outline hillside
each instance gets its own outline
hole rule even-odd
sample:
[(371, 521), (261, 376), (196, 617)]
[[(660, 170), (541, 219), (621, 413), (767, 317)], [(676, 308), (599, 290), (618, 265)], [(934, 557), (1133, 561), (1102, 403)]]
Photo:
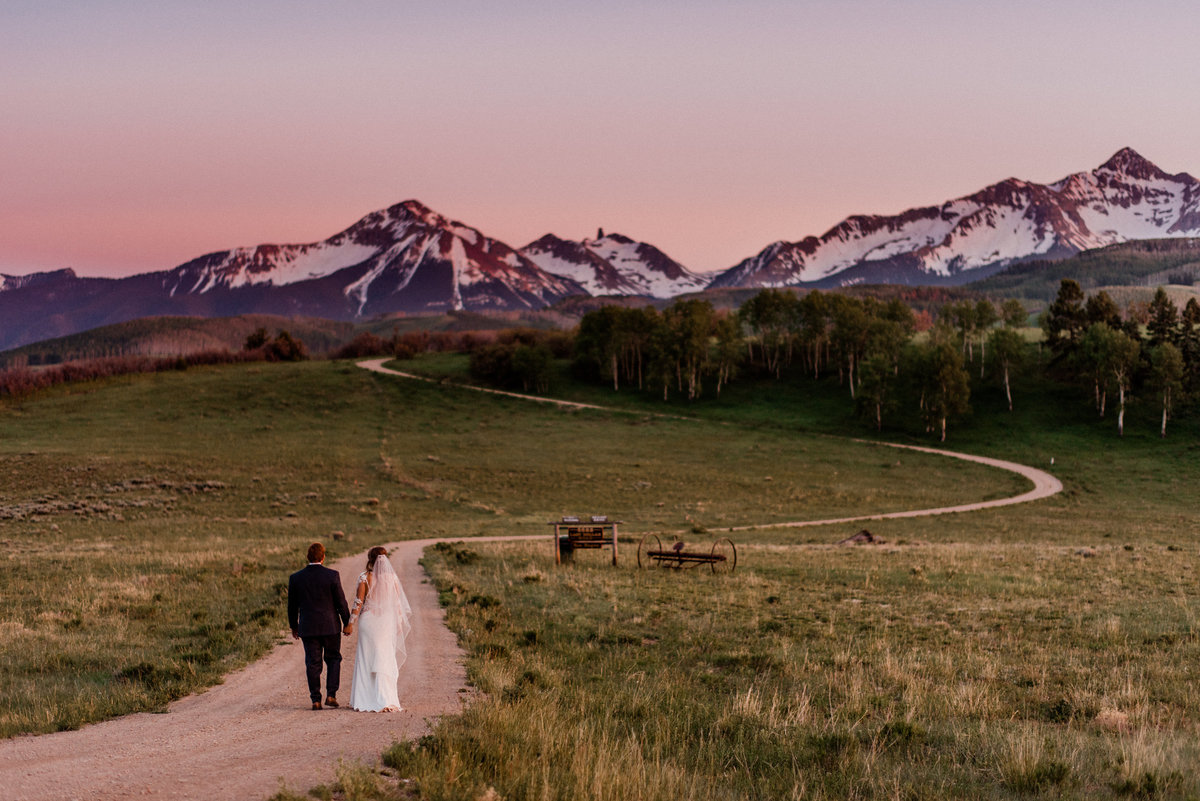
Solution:
[(134, 356), (173, 357), (209, 350), (241, 350), (249, 333), (264, 327), (270, 334), (284, 329), (305, 343), (311, 353), (321, 353), (331, 350), (352, 337), (356, 328), (350, 323), (312, 318), (290, 318), (272, 315), (244, 315), (223, 318), (173, 317), (149, 317), (101, 327), (71, 335), (38, 342), (0, 353), (0, 367), (55, 364), (67, 361), (117, 356)]
[(1027, 262), (1014, 265), (1000, 273), (967, 285), (973, 289), (989, 294), (1037, 300), (1052, 300), (1063, 278), (1075, 279), (1086, 291), (1108, 286), (1154, 286), (1170, 284), (1193, 285), (1200, 276), (1200, 238), (1178, 239), (1154, 239), (1122, 243), (1086, 251), (1064, 259)]

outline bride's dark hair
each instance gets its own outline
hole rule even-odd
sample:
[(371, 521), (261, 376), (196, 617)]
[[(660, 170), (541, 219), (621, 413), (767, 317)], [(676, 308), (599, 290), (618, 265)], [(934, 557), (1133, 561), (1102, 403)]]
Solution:
[(369, 549), (366, 569), (369, 571), (373, 570), (376, 561), (380, 555), (386, 556), (387, 552), (385, 548), (381, 546), (377, 546)]

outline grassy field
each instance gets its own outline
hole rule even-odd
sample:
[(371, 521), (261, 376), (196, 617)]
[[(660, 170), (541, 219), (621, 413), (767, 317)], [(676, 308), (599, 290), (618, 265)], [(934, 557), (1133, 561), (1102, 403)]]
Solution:
[(314, 538), (328, 543), (333, 557), (385, 540), (423, 536), (543, 533), (546, 522), (564, 513), (608, 512), (630, 522), (631, 530), (696, 528), (829, 515), (850, 506), (881, 511), (958, 500), (957, 475), (973, 475), (975, 498), (1010, 492), (1014, 479), (986, 468), (948, 465), (934, 456), (882, 453), (879, 448), (808, 436), (780, 441), (776, 434), (627, 415), (576, 413), (373, 376), (346, 363), (315, 362), (202, 369), (60, 388), (19, 405), (0, 406), (0, 542), (6, 551), (0, 655), (8, 669), (0, 675), (0, 733), (43, 732), (165, 704), (261, 654), (280, 635), (286, 578)]
[[(603, 556), (584, 552), (572, 568), (554, 568), (549, 544), (469, 545), (433, 550), (427, 558), (465, 648), (477, 694), (463, 715), (443, 721), (420, 744), (395, 746), (384, 758), (425, 798), (612, 798), (1185, 798), (1200, 795), (1196, 737), (1200, 700), (1191, 681), (1197, 659), (1197, 515), (1190, 497), (1200, 475), (1196, 421), (1180, 420), (1166, 443), (1134, 412), (1126, 438), (1076, 412), (1088, 398), (1036, 383), (1014, 387), (1019, 413), (999, 415), (999, 400), (978, 392), (973, 416), (951, 429), (950, 447), (1049, 467), (1065, 481), (1066, 493), (1035, 504), (970, 514), (869, 524), (884, 545), (835, 548), (857, 525), (737, 533), (741, 559), (733, 577), (607, 567)], [(556, 391), (577, 399), (626, 405), (631, 413), (574, 412), (366, 373), (344, 362), (217, 367), (59, 389), (0, 411), (0, 531), (8, 568), (1, 586), (2, 734), (55, 730), (138, 709), (156, 709), (264, 652), (284, 629), (282, 587), (312, 538), (326, 541), (334, 557), (399, 537), (542, 533), (560, 513), (606, 512), (626, 521), (623, 532), (672, 531), (699, 543), (733, 525), (904, 509), (1004, 496), (1027, 488), (1009, 474), (942, 458), (852, 443), (831, 434), (865, 435), (835, 383), (735, 384), (718, 399), (682, 406), (562, 381)], [(382, 795), (371, 776), (344, 770), (347, 797)], [(462, 363), (432, 360), (415, 366), (455, 376)], [(930, 444), (903, 426), (890, 438)], [(688, 414), (696, 420), (652, 418), (650, 411)]]
[[(1200, 407), (1179, 404), (1165, 440), (1159, 438), (1159, 409), (1154, 398), (1137, 396), (1130, 401), (1125, 437), (1117, 436), (1114, 412), (1097, 419), (1086, 390), (1047, 381), (1035, 375), (1018, 375), (1013, 382), (1014, 413), (1008, 413), (1000, 385), (987, 382), (973, 388), (970, 413), (951, 423), (945, 448), (1010, 460), (1048, 470), (1064, 482), (1065, 492), (1053, 499), (1030, 506), (886, 524), (907, 537), (932, 537), (960, 541), (1101, 542), (1108, 539), (1178, 545), (1196, 538), (1200, 515), (1190, 498), (1200, 474)], [(735, 380), (717, 398), (709, 394), (692, 404), (680, 400), (665, 404), (656, 395), (570, 381), (564, 366), (553, 383), (551, 394), (564, 399), (646, 412), (680, 414), (785, 441), (828, 435), (932, 446), (939, 444), (922, 430), (919, 419), (896, 414), (880, 436), (869, 423), (855, 418), (848, 392), (833, 379), (816, 382), (795, 376), (777, 381)], [(440, 354), (416, 362), (398, 361), (391, 366), (447, 381), (468, 382), (465, 356)], [(977, 498), (992, 497), (996, 489), (972, 489), (972, 474), (963, 473), (954, 482), (955, 491)], [(802, 530), (782, 532), (783, 541), (817, 537), (828, 540), (827, 533)]]
[(1200, 701), (1193, 679), (1197, 657), (1196, 551), (1149, 547), (934, 543), (856, 547), (743, 545), (739, 570), (732, 576), (606, 566), (601, 558), (582, 559), (570, 569), (548, 567), (543, 546), (515, 543), (440, 550), (427, 557), (471, 660), (471, 676), (480, 694), (462, 716), (442, 722), (432, 737), (390, 749), (384, 760), (401, 775), (416, 777), (422, 799), (482, 798), (490, 786), (503, 798), (599, 799), (867, 799), (1196, 797), (1200, 751), (1195, 737)]
[[(463, 717), (446, 721), (426, 741), (393, 747), (384, 760), (403, 776), (415, 776), (422, 798), (474, 798), (493, 789), (504, 798), (1196, 798), (1200, 792), (1200, 755), (1195, 744), (1200, 705), (1194, 682), (1200, 606), (1197, 512), (1190, 499), (1200, 471), (1195, 418), (1180, 419), (1168, 441), (1158, 439), (1149, 408), (1134, 409), (1141, 426), (1119, 439), (1107, 421), (1092, 420), (1078, 391), (1032, 380), (1017, 387), (1018, 414), (1002, 412), (998, 391), (978, 388), (972, 415), (958, 426), (951, 446), (1051, 468), (1067, 485), (1063, 495), (1032, 505), (961, 515), (870, 524), (885, 545), (849, 548), (827, 545), (847, 532), (835, 527), (760, 532), (741, 540), (741, 567), (734, 577), (646, 572), (589, 559), (565, 570), (551, 568), (534, 545), (483, 545), (429, 555), (453, 625), (471, 651), (472, 677), (482, 694)], [(749, 432), (859, 432), (837, 387), (786, 382), (763, 386), (734, 385), (724, 395), (681, 410)], [(573, 399), (662, 409), (655, 400), (561, 382), (557, 391)], [(462, 367), (445, 358), (423, 368), (451, 379)], [(921, 441), (902, 427), (891, 438)], [(955, 486), (967, 492), (973, 480), (965, 475)]]

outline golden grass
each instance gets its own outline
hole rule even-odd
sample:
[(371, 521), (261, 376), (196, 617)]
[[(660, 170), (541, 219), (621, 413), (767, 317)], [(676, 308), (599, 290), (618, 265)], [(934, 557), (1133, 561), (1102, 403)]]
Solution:
[(444, 721), (417, 746), (397, 745), (385, 759), (418, 785), (422, 799), (467, 798), (489, 786), (503, 797), (596, 798), (1016, 798), (1045, 795), (1061, 798), (1186, 797), (1200, 790), (1200, 751), (1194, 740), (1200, 700), (1189, 681), (1200, 647), (1189, 577), (1200, 561), (1197, 554), (1163, 548), (1102, 548), (1089, 558), (1068, 546), (925, 544), (860, 548), (742, 544), (742, 565), (733, 577), (606, 567), (599, 558), (555, 569), (546, 543), (467, 545), (481, 557), (468, 565), (433, 554), (427, 559), (448, 604), (449, 620), (472, 655), (468, 668), (479, 695), (461, 717)]

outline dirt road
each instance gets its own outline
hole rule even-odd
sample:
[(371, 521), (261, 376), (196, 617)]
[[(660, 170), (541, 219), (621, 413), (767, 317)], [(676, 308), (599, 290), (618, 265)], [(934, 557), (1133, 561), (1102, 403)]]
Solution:
[[(330, 782), (338, 758), (374, 763), (392, 741), (410, 739), (426, 733), (429, 719), (458, 711), (465, 682), (462, 653), (447, 627), (434, 590), (417, 562), (428, 540), (391, 544), (391, 558), (414, 608), (408, 659), (400, 677), (399, 695), (405, 711), (398, 713), (357, 713), (346, 709), (311, 711), (304, 671), (302, 646), (289, 638), (261, 660), (226, 677), (224, 684), (172, 704), (166, 714), (137, 714), (67, 732), (0, 741), (0, 796), (9, 801), (82, 801), (136, 798), (230, 800), (262, 799), (279, 789), (281, 777), (291, 789), (303, 792), (315, 784)], [(349, 598), (365, 562), (365, 552), (330, 565), (339, 570)], [(341, 699), (348, 699), (353, 665), (355, 637), (344, 638)]]
[[(1052, 496), (1062, 491), (1063, 487), (1059, 479), (1042, 470), (1014, 462), (920, 446), (875, 442), (867, 440), (851, 440), (864, 444), (928, 453), (986, 465), (1021, 475), (1033, 483), (1033, 488), (1022, 494), (1011, 497), (947, 507), (942, 507), (830, 519), (749, 525), (734, 527), (728, 530), (739, 531), (783, 527), (802, 527), (884, 519), (921, 517), (979, 510), (1029, 502)], [(566, 408), (591, 409), (612, 412), (625, 412), (646, 416), (645, 412), (631, 412), (619, 408), (580, 403), (467, 385), (456, 385), (464, 389), (551, 404)], [(378, 358), (358, 362), (359, 367), (375, 372), (430, 383), (441, 383), (428, 378), (383, 367), (389, 358)], [(693, 419), (664, 414), (652, 416), (674, 419)]]
[[(305, 680), (301, 645), (289, 638), (261, 660), (228, 676), (223, 684), (172, 704), (166, 714), (137, 714), (67, 732), (0, 741), (0, 796), (9, 801), (83, 801), (140, 798), (228, 801), (264, 798), (279, 789), (281, 779), (296, 792), (331, 780), (338, 758), (373, 763), (394, 740), (408, 740), (427, 732), (430, 719), (458, 712), (466, 686), (462, 652), (447, 627), (435, 591), (417, 562), (423, 549), (436, 540), (391, 543), (392, 559), (414, 609), (408, 660), (401, 673), (399, 695), (406, 710), (391, 714), (356, 713), (347, 709), (311, 711)], [(913, 449), (978, 462), (1019, 473), (1034, 482), (1033, 490), (1011, 498), (952, 507), (832, 520), (772, 524), (768, 527), (816, 525), (886, 517), (906, 517), (949, 513), (1031, 501), (1062, 491), (1061, 482), (1043, 471), (1008, 462), (926, 448)], [(365, 552), (336, 562), (348, 595), (365, 563)], [(348, 699), (354, 656), (354, 637), (344, 639), (341, 696)], [(361, 365), (379, 372), (395, 373), (381, 366), (384, 360), (372, 360)], [(577, 407), (584, 405), (518, 395), (533, 400)], [(482, 538), (476, 541), (526, 538)]]

